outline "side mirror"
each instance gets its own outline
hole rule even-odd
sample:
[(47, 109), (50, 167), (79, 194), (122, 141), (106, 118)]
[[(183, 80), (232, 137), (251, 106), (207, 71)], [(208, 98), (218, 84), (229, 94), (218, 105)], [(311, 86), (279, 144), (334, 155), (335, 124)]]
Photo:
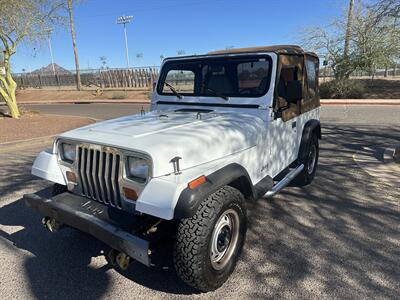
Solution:
[(300, 100), (302, 99), (302, 85), (301, 81), (297, 80), (292, 80), (294, 81), (289, 81), (287, 84), (287, 98), (288, 102), (292, 103), (296, 103)]

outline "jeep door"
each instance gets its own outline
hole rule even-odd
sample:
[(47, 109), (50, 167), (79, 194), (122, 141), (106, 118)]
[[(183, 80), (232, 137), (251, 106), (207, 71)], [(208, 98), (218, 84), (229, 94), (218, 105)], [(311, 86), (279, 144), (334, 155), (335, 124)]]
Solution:
[[(300, 115), (303, 81), (303, 65), (304, 55), (286, 55), (280, 54), (279, 57), (273, 105), (273, 110), (268, 134), (269, 138), (271, 164), (270, 165), (270, 172), (274, 177), (296, 160), (299, 147), (299, 137), (301, 134), (301, 128), (299, 128), (298, 117)], [(298, 99), (293, 98), (293, 89), (297, 87), (299, 94)]]

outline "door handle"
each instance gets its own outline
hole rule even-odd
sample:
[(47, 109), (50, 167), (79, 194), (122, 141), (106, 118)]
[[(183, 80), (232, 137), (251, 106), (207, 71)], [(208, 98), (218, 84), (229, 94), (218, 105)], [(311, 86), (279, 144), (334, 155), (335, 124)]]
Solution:
[(297, 124), (297, 122), (295, 121), (293, 122), (292, 123), (292, 129), (296, 128)]

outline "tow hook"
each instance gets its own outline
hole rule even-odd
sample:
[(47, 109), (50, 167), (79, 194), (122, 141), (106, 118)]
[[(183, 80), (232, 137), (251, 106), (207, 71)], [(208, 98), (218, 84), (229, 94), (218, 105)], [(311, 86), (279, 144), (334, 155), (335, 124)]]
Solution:
[(127, 270), (132, 260), (126, 253), (116, 251), (115, 249), (111, 249), (108, 254), (106, 258), (110, 265), (114, 266), (116, 265), (122, 270)]
[(59, 222), (53, 218), (48, 217), (44, 217), (42, 220), (42, 224), (51, 232), (53, 233), (59, 230), (62, 225), (63, 224)]

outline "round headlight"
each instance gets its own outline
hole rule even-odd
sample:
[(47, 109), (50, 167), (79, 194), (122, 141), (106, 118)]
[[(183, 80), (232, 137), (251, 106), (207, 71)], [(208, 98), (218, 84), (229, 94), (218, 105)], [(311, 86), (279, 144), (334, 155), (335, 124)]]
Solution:
[(67, 162), (72, 163), (75, 161), (76, 153), (76, 146), (73, 144), (66, 143), (62, 143), (61, 145), (61, 149), (62, 153), (61, 154), (62, 160), (66, 161)]
[(141, 183), (145, 183), (149, 177), (149, 173), (150, 167), (148, 161), (144, 159), (135, 157), (128, 157), (128, 163), (127, 168), (128, 178), (137, 182)]

